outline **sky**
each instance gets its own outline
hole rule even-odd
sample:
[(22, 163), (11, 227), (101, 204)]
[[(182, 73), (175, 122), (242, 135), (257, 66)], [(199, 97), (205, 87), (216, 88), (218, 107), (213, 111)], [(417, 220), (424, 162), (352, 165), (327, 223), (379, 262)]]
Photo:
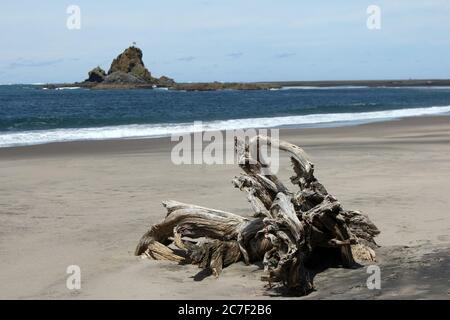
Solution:
[[(136, 1), (78, 0), (64, 1), (48, 0), (32, 1), (16, 0), (0, 2), (0, 84), (17, 83), (75, 82), (85, 79), (89, 70), (98, 65), (107, 70), (113, 58), (134, 42), (143, 50), (145, 64), (154, 76), (166, 75), (180, 82), (213, 81), (267, 81), (436, 78), (450, 78), (450, 0), (386, 0), (309, 1), (293, 0), (158, 0)], [(67, 29), (67, 9), (71, 4), (80, 7), (80, 29)], [(369, 29), (366, 24), (369, 17), (367, 9), (371, 4), (380, 7), (380, 29)]]

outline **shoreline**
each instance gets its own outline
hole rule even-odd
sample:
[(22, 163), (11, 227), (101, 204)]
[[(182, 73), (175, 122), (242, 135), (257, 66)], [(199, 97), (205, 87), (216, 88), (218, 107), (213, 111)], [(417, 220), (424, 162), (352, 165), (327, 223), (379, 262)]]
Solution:
[[(101, 127), (75, 128), (66, 128), (42, 130), (35, 130), (15, 132), (4, 132), (0, 133), (0, 142), (2, 137), (27, 135), (32, 136), (36, 134), (46, 133), (47, 134), (52, 133), (56, 136), (51, 140), (48, 136), (46, 141), (21, 143), (15, 143), (10, 142), (9, 145), (0, 145), (0, 150), (6, 148), (18, 148), (59, 143), (85, 142), (94, 141), (140, 140), (168, 138), (174, 135), (179, 135), (192, 134), (192, 124), (184, 123), (177, 124), (171, 123), (165, 126), (154, 124), (143, 124), (137, 125), (133, 124)], [(444, 106), (442, 107), (412, 108), (408, 109), (400, 109), (360, 113), (323, 114), (323, 116), (343, 115), (344, 117), (350, 115), (363, 115), (370, 114), (372, 117), (350, 120), (345, 120), (325, 121), (313, 123), (283, 124), (271, 126), (262, 125), (258, 126), (254, 124), (245, 127), (237, 123), (241, 122), (254, 120), (263, 122), (267, 119), (274, 121), (280, 120), (281, 117), (245, 119), (236, 119), (217, 121), (208, 121), (204, 124), (211, 125), (217, 125), (215, 129), (210, 127), (208, 130), (202, 130), (202, 132), (210, 132), (230, 130), (247, 129), (277, 129), (281, 130), (292, 129), (319, 129), (349, 127), (359, 126), (368, 124), (388, 122), (414, 118), (429, 118), (450, 117), (448, 110), (450, 106)], [(83, 130), (85, 135), (91, 134), (97, 130), (111, 131), (115, 131), (119, 128), (128, 129), (152, 130), (164, 128), (168, 130), (175, 125), (185, 128), (176, 132), (166, 133), (157, 135), (145, 134), (103, 138), (88, 138), (90, 137), (63, 139), (57, 135), (62, 133), (79, 134)], [(417, 109), (425, 114), (415, 114), (400, 116), (394, 116), (388, 117), (384, 113), (403, 112), (418, 112)], [(282, 117), (286, 123), (293, 118), (300, 118), (305, 119), (309, 116), (317, 116), (312, 115), (288, 116)], [(445, 108), (447, 112), (432, 113), (430, 109), (435, 108)], [(222, 127), (227, 126), (227, 122), (236, 122), (235, 127), (231, 129), (225, 129)], [(384, 114), (378, 118), (374, 114)]]
[[(124, 138), (80, 140), (51, 142), (36, 144), (12, 146), (0, 147), (0, 158), (10, 156), (15, 154), (26, 153), (29, 149), (32, 153), (39, 149), (47, 150), (52, 155), (57, 153), (59, 148), (69, 153), (72, 151), (80, 152), (93, 153), (107, 151), (113, 152), (119, 151), (122, 146), (124, 151), (129, 151), (147, 145), (153, 140), (158, 145), (170, 143), (170, 136), (150, 137), (138, 137)], [(323, 135), (341, 133), (347, 133), (353, 131), (352, 128), (358, 127), (370, 132), (375, 128), (380, 128), (384, 129), (389, 128), (391, 123), (394, 126), (408, 126), (412, 124), (421, 123), (445, 124), (450, 118), (450, 114), (439, 114), (428, 116), (416, 116), (401, 118), (374, 120), (361, 123), (349, 123), (337, 126), (315, 126), (311, 127), (307, 126), (291, 126), (271, 127), (267, 129), (280, 129), (280, 135), (296, 133), (300, 133), (303, 135)], [(222, 132), (225, 130), (217, 130)], [(254, 129), (266, 129), (262, 128)]]

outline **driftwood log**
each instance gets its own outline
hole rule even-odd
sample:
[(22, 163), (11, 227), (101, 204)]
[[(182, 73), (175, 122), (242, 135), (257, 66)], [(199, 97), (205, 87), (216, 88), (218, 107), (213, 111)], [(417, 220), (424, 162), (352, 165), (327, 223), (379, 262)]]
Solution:
[[(263, 136), (257, 136), (246, 142), (236, 140), (235, 145), (240, 167), (245, 172), (233, 180), (234, 186), (247, 193), (248, 200), (253, 210), (253, 218), (246, 218), (232, 213), (174, 201), (162, 202), (167, 211), (166, 218), (160, 223), (152, 226), (142, 237), (135, 251), (136, 255), (154, 259), (196, 264), (218, 276), (224, 267), (242, 260), (247, 264), (262, 262), (264, 273), (262, 280), (269, 282), (269, 286), (278, 283), (277, 287), (290, 294), (305, 295), (313, 290), (313, 275), (320, 269), (333, 263), (346, 268), (357, 267), (358, 262), (375, 261), (375, 252), (376, 244), (373, 238), (380, 232), (367, 216), (357, 211), (344, 210), (341, 205), (314, 176), (314, 166), (302, 148), (284, 141)], [(267, 174), (263, 161), (252, 157), (251, 146), (256, 144), (256, 151), (262, 143), (288, 153), (291, 159), (294, 173), (290, 181), (300, 189), (292, 192), (273, 174)]]

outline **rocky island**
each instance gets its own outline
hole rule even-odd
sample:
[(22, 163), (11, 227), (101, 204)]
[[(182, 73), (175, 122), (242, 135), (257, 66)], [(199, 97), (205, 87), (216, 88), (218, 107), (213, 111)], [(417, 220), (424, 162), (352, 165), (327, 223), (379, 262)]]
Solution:
[(142, 89), (165, 88), (175, 90), (198, 91), (205, 91), (231, 89), (240, 90), (258, 90), (276, 88), (282, 87), (278, 84), (260, 83), (224, 83), (220, 82), (200, 83), (177, 83), (171, 78), (166, 76), (162, 76), (158, 78), (153, 77), (151, 73), (145, 66), (143, 60), (143, 53), (141, 49), (134, 46), (131, 46), (118, 55), (112, 62), (108, 72), (97, 66), (88, 72), (88, 78), (82, 82), (59, 84), (48, 84), (43, 87), (50, 89), (54, 89), (64, 87), (80, 87), (92, 89)]
[(78, 82), (71, 84), (59, 84), (47, 85), (46, 87), (50, 89), (60, 87), (76, 86), (94, 89), (123, 89), (144, 88), (165, 87), (169, 87), (175, 84), (175, 81), (169, 77), (163, 76), (159, 78), (154, 78), (144, 64), (142, 50), (134, 46), (131, 46), (115, 58), (112, 62), (108, 72), (105, 72), (101, 67), (97, 66), (88, 72), (88, 78), (82, 82)]

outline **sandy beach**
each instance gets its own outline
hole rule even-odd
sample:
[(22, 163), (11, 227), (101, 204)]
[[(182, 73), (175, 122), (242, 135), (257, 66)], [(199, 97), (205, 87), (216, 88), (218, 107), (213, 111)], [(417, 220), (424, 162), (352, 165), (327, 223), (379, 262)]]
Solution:
[[(158, 222), (166, 215), (160, 201), (171, 199), (220, 209), (243, 215), (251, 214), (245, 195), (231, 185), (231, 179), (241, 171), (235, 165), (173, 165), (170, 160), (170, 151), (174, 143), (167, 138), (149, 139), (73, 142), (0, 149), (0, 299), (182, 299), (270, 299), (272, 295), (260, 280), (262, 272), (259, 266), (239, 263), (225, 269), (220, 278), (196, 276), (200, 270), (195, 266), (182, 266), (168, 262), (143, 260), (132, 255), (139, 238), (151, 224)], [(367, 273), (365, 267), (353, 270), (329, 269), (315, 277), (316, 291), (303, 299), (380, 299), (425, 298), (450, 299), (450, 116), (413, 118), (338, 128), (282, 129), (279, 137), (303, 147), (316, 164), (316, 175), (332, 194), (338, 198), (345, 208), (364, 211), (380, 229), (378, 257), (382, 275), (382, 290), (368, 290), (366, 286)], [(66, 289), (66, 267), (77, 264), (81, 269), (82, 288), (78, 292)], [(287, 158), (283, 158), (280, 176), (287, 181), (290, 171)]]

